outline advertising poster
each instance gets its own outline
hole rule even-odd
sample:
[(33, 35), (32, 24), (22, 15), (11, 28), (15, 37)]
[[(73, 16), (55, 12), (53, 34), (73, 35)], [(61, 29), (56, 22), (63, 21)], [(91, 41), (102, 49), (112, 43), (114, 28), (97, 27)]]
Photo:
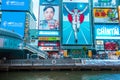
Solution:
[(118, 23), (118, 13), (117, 9), (113, 9), (115, 8), (111, 9), (113, 8), (109, 9), (95, 9), (93, 10), (94, 16), (94, 22), (97, 23)]
[(40, 6), (40, 10), (39, 21), (39, 30), (59, 30), (59, 7), (57, 6), (48, 5), (44, 6)]
[(89, 0), (83, 0), (85, 1), (81, 0), (63, 0), (63, 21), (62, 26), (63, 24), (62, 29), (62, 44), (65, 45), (90, 45), (92, 43), (91, 36), (91, 31), (90, 20), (90, 16), (89, 12), (90, 14)]
[(120, 26), (118, 25), (111, 24), (107, 25), (101, 25), (103, 24), (99, 25), (95, 25), (95, 39), (120, 39)]
[(110, 8), (115, 7), (116, 7), (117, 2), (116, 4), (117, 0), (93, 0), (93, 7), (99, 7), (97, 8), (104, 7), (112, 7)]
[(20, 35), (22, 36), (20, 37), (24, 37), (24, 33), (25, 19), (25, 14), (26, 16), (25, 12), (2, 12), (2, 17), (1, 28), (3, 28), (14, 32), (19, 34)]
[(29, 10), (30, 6), (30, 1), (32, 0), (2, 0), (1, 9), (4, 10)]
[(59, 0), (40, 0), (40, 5), (43, 4), (59, 4)]

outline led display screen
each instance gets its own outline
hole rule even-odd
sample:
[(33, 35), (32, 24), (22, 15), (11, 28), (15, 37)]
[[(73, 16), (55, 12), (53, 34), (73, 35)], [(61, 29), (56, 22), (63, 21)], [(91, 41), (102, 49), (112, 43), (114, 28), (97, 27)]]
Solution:
[(24, 36), (24, 32), (25, 20), (25, 12), (2, 12), (2, 17), (1, 28), (3, 28), (17, 33), (23, 37)]
[(59, 36), (59, 32), (57, 31), (39, 31), (38, 36)]
[(91, 34), (90, 18), (90, 13), (89, 0), (63, 0), (63, 21), (62, 26), (63, 24), (62, 29), (62, 44), (65, 45), (90, 45), (92, 43)]
[(98, 39), (120, 39), (120, 26), (118, 25), (111, 24), (105, 25), (101, 25), (103, 24), (99, 25), (95, 25), (95, 38)]
[(106, 8), (102, 9), (95, 9), (93, 10), (94, 16), (94, 22), (97, 23), (118, 23), (118, 13), (117, 9), (111, 9), (113, 8), (109, 9), (111, 8), (104, 9)]
[(4, 10), (29, 10), (30, 6), (29, 7), (30, 3), (31, 0), (2, 0), (1, 9)]

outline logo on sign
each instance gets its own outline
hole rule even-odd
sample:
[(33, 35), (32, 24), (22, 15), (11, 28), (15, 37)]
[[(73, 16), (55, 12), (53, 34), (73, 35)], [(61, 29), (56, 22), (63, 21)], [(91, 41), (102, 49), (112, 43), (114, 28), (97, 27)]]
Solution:
[(20, 6), (24, 6), (26, 4), (24, 2), (12, 1), (8, 0), (7, 2), (6, 0), (6, 5), (11, 5)]
[(112, 28), (100, 27), (102, 28), (98, 28), (97, 30), (97, 34), (100, 35), (120, 35), (119, 32), (119, 28), (116, 27)]
[(18, 27), (22, 27), (24, 24), (21, 22), (10, 22), (4, 21), (3, 24), (6, 28), (6, 26)]

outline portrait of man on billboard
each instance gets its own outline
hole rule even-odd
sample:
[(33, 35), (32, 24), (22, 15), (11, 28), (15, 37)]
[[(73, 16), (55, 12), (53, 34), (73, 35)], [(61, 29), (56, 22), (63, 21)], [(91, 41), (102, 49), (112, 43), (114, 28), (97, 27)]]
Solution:
[(40, 6), (40, 15), (39, 20), (40, 18), (39, 25), (39, 30), (59, 30), (59, 11), (58, 6), (46, 5), (48, 6)]
[(91, 36), (90, 21), (89, 11), (90, 7), (89, 9), (89, 4), (88, 0), (83, 1), (81, 0), (76, 1), (78, 0), (74, 1), (67, 1), (63, 2), (63, 19), (62, 34), (62, 43), (66, 45), (76, 45), (91, 44)]

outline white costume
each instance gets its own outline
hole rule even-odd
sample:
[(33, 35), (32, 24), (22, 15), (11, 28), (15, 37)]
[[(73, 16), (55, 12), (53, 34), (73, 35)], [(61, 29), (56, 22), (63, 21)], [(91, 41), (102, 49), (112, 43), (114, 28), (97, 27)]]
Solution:
[(74, 31), (75, 40), (76, 44), (78, 42), (78, 38), (77, 33), (79, 31), (80, 25), (80, 19), (79, 19), (81, 14), (83, 14), (86, 10), (88, 7), (87, 5), (84, 10), (79, 12), (77, 8), (75, 8), (73, 12), (68, 9), (66, 5), (64, 5), (64, 6), (68, 13), (72, 15), (72, 20), (73, 18), (72, 23), (72, 27)]

